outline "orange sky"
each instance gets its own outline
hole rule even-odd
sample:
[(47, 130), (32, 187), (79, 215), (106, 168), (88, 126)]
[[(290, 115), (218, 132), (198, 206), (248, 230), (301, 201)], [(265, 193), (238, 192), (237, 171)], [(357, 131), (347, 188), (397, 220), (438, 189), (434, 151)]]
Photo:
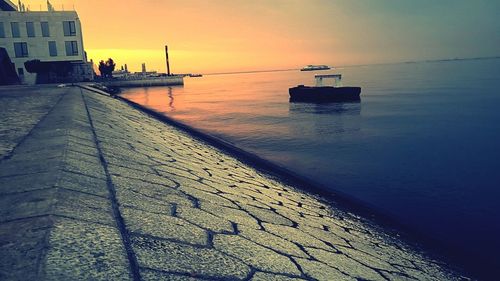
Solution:
[[(402, 61), (406, 60), (478, 55), (496, 55), (498, 36), (493, 39), (478, 38), (479, 44), (464, 41), (464, 33), (479, 34), (470, 26), (475, 26), (484, 33), (489, 32), (481, 24), (488, 26), (492, 24), (485, 21), (487, 10), (498, 10), (494, 1), (479, 0), (473, 3), (466, 0), (441, 0), (451, 5), (434, 4), (435, 1), (403, 1), (383, 0), (378, 1), (322, 0), (65, 0), (51, 0), (56, 10), (76, 8), (83, 26), (85, 48), (89, 57), (97, 61), (111, 57), (120, 65), (127, 63), (131, 71), (138, 71), (143, 61), (149, 69), (165, 72), (164, 45), (169, 44), (171, 68), (174, 73), (197, 72), (201, 73), (266, 69), (296, 68), (308, 64), (320, 64), (339, 65)], [(46, 0), (25, 0), (32, 10), (46, 9)], [(496, 20), (492, 30), (497, 30), (498, 25)]]

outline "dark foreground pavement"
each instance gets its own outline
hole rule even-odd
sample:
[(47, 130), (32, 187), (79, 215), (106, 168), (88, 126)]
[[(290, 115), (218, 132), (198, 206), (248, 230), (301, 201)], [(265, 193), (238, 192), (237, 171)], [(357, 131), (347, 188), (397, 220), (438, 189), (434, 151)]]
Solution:
[(445, 265), (427, 257), (362, 218), (336, 208), (330, 203), (278, 181), (237, 160), (233, 157), (171, 126), (158, 121), (118, 100), (76, 87), (61, 88), (53, 87), (1, 87), (0, 92), (0, 272), (0, 280), (412, 280), (459, 280), (464, 278), (448, 269)]

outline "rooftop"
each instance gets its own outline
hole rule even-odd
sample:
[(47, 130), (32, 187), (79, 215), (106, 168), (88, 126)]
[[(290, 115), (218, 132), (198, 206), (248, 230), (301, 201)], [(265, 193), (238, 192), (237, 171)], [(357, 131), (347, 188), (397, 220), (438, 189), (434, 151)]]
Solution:
[(7, 0), (0, 0), (0, 11), (17, 11), (17, 6), (12, 3), (11, 1)]

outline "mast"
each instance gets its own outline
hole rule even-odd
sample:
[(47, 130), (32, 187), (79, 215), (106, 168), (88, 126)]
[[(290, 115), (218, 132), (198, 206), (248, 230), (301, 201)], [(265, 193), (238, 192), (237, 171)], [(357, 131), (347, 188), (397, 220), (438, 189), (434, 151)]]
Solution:
[(167, 75), (169, 76), (171, 75), (170, 71), (169, 60), (168, 51), (168, 47), (169, 46), (165, 45), (166, 60), (167, 70)]

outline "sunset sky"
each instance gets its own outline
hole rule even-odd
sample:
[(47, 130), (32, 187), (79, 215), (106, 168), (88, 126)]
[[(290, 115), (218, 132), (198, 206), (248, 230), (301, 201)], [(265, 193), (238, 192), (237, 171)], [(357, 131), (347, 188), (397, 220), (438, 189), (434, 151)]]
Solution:
[[(146, 63), (148, 68), (165, 72), (164, 45), (169, 44), (172, 71), (176, 73), (189, 72), (198, 72), (202, 73), (253, 70), (295, 68), (308, 64), (341, 65), (379, 63), (442, 58), (486, 56), (500, 55), (500, 21), (498, 17), (500, 0), (422, 0), (418, 1), (402, 0), (183, 0), (51, 0), (57, 10), (74, 8), (79, 14), (83, 27), (85, 48), (89, 57), (97, 61), (111, 57), (120, 65), (127, 63), (130, 70), (138, 71), (142, 62)], [(46, 9), (46, 0), (24, 0), (25, 4), (32, 10)]]

